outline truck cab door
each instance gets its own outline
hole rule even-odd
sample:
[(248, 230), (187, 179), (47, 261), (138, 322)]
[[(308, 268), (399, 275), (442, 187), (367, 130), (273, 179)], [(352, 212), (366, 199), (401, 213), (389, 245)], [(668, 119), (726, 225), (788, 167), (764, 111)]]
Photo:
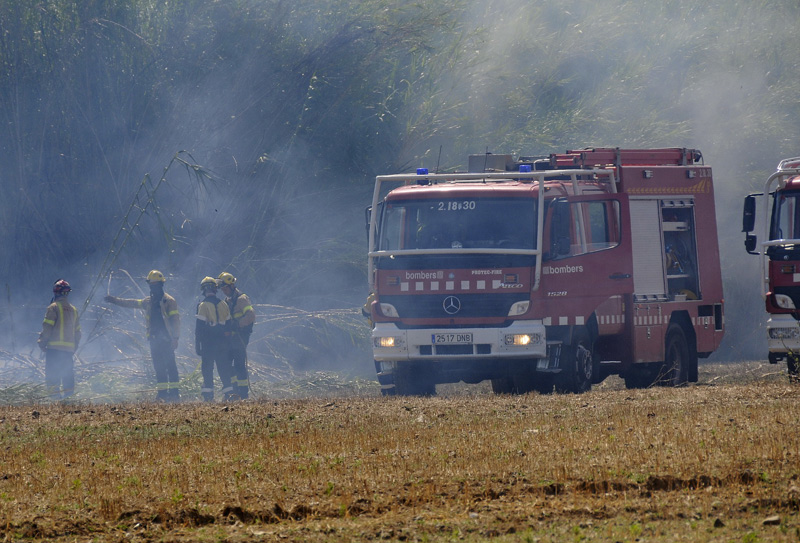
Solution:
[[(548, 207), (544, 245), (549, 249), (543, 263), (542, 296), (550, 322), (569, 325), (589, 326), (594, 316), (597, 326), (598, 339), (625, 334), (626, 313), (629, 309), (629, 300), (633, 291), (633, 263), (631, 257), (631, 234), (628, 222), (629, 204), (627, 195), (599, 193), (553, 200)], [(619, 341), (609, 343), (625, 344)]]

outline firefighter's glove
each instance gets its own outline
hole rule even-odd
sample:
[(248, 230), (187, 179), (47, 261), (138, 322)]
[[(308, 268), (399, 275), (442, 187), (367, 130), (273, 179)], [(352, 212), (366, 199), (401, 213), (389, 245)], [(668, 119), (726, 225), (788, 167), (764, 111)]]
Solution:
[(198, 343), (195, 344), (195, 351), (198, 356), (202, 356), (202, 350), (203, 352), (202, 345), (202, 344), (198, 342)]

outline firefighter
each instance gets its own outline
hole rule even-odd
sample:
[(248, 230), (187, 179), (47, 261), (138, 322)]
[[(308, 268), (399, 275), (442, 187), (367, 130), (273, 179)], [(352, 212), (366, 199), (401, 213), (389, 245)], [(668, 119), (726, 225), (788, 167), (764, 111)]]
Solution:
[(232, 383), (234, 387), (234, 393), (241, 399), (247, 399), (249, 395), (249, 385), (246, 350), (252, 331), (255, 318), (255, 313), (248, 296), (237, 289), (236, 284), (236, 278), (228, 272), (222, 272), (218, 277), (217, 281), (221, 289), (226, 296), (226, 301), (231, 313), (232, 321), (229, 356), (232, 364)]
[(150, 343), (151, 353), (157, 381), (157, 401), (176, 402), (180, 401), (179, 388), (179, 379), (175, 356), (175, 350), (178, 346), (180, 327), (180, 319), (176, 299), (164, 292), (165, 278), (159, 270), (151, 270), (146, 279), (150, 289), (150, 295), (142, 299), (128, 299), (109, 296), (104, 297), (106, 301), (121, 306), (141, 309), (145, 315), (147, 337)]
[(64, 399), (74, 394), (74, 354), (81, 337), (81, 332), (78, 313), (75, 307), (69, 303), (68, 298), (71, 288), (67, 281), (60, 279), (53, 284), (53, 298), (47, 308), (42, 327), (38, 340), (38, 345), (45, 355), (45, 383), (51, 399)]
[(363, 316), (367, 319), (370, 329), (373, 329), (374, 324), (371, 318), (371, 306), (375, 299), (375, 292), (370, 292), (361, 310)]
[(228, 355), (229, 351), (230, 327), (231, 322), (228, 304), (217, 297), (217, 281), (212, 277), (205, 277), (200, 284), (201, 291), (204, 297), (199, 303), (197, 308), (195, 332), (195, 351), (201, 358), (201, 369), (203, 380), (202, 396), (205, 401), (213, 401), (214, 395), (214, 368), (215, 364), (223, 387), (222, 392), (226, 400), (230, 399), (234, 389), (231, 384), (231, 365)]

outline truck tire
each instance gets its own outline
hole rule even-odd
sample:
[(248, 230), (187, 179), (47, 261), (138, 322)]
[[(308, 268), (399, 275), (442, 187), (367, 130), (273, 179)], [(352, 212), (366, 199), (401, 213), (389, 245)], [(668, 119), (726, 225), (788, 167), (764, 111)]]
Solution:
[(542, 385), (545, 381), (549, 383), (549, 390), (552, 391), (552, 382), (549, 376), (540, 374), (535, 371), (537, 360), (531, 360), (517, 365), (511, 375), (493, 379), (491, 381), (492, 389), (495, 394), (524, 394), (534, 391), (541, 391)]
[(659, 374), (661, 365), (657, 363), (650, 363), (646, 364), (638, 364), (630, 368), (623, 376), (626, 388), (631, 389), (636, 389), (647, 388), (653, 385)]
[(661, 386), (681, 386), (687, 384), (689, 379), (689, 367), (691, 355), (684, 331), (680, 325), (673, 323), (668, 326), (665, 342), (665, 359), (658, 376), (657, 384)]
[(572, 342), (562, 350), (561, 371), (555, 378), (555, 387), (558, 392), (565, 393), (582, 393), (590, 390), (594, 371), (594, 349), (593, 342), (589, 333), (585, 328), (576, 328), (573, 333)]
[(492, 390), (494, 394), (512, 394), (516, 393), (512, 378), (510, 377), (503, 377), (491, 379), (491, 384)]
[(540, 394), (552, 394), (554, 390), (554, 382), (552, 376), (548, 375), (539, 375), (532, 385), (532, 390), (534, 390)]
[(394, 384), (394, 389), (389, 389), (387, 395), (418, 396), (432, 396), (436, 394), (435, 383), (424, 371), (413, 371), (409, 368), (396, 368), (393, 374)]

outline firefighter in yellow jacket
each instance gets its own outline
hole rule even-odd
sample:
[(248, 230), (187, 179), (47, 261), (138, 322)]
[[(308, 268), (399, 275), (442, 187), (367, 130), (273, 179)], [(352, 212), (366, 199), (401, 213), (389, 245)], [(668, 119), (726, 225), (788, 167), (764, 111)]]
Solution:
[(105, 300), (120, 306), (141, 309), (145, 315), (147, 337), (150, 343), (151, 353), (157, 381), (157, 400), (169, 402), (175, 402), (180, 401), (179, 388), (179, 379), (175, 356), (175, 350), (178, 344), (180, 329), (180, 319), (176, 300), (164, 291), (165, 277), (159, 270), (151, 270), (146, 279), (150, 289), (150, 295), (142, 299), (128, 299), (111, 296), (106, 296)]
[(223, 387), (222, 392), (225, 399), (230, 399), (234, 390), (231, 384), (231, 364), (228, 356), (230, 333), (230, 311), (225, 301), (220, 300), (217, 296), (217, 283), (213, 277), (205, 277), (200, 283), (201, 291), (204, 297), (199, 303), (197, 308), (195, 332), (195, 352), (201, 356), (201, 371), (203, 378), (202, 396), (205, 401), (213, 401), (214, 395), (214, 368), (215, 364)]
[(45, 384), (52, 399), (61, 399), (71, 396), (74, 392), (74, 354), (81, 337), (81, 332), (78, 313), (75, 307), (69, 303), (68, 298), (71, 288), (67, 281), (60, 279), (54, 283), (53, 290), (54, 296), (46, 311), (41, 332), (38, 339), (38, 345), (45, 354)]
[(247, 348), (255, 320), (255, 313), (248, 296), (237, 289), (236, 284), (236, 278), (228, 272), (223, 272), (218, 277), (217, 281), (226, 297), (226, 301), (231, 313), (232, 321), (229, 357), (232, 367), (232, 379), (235, 395), (242, 399), (247, 399), (249, 395), (249, 380), (247, 364)]

